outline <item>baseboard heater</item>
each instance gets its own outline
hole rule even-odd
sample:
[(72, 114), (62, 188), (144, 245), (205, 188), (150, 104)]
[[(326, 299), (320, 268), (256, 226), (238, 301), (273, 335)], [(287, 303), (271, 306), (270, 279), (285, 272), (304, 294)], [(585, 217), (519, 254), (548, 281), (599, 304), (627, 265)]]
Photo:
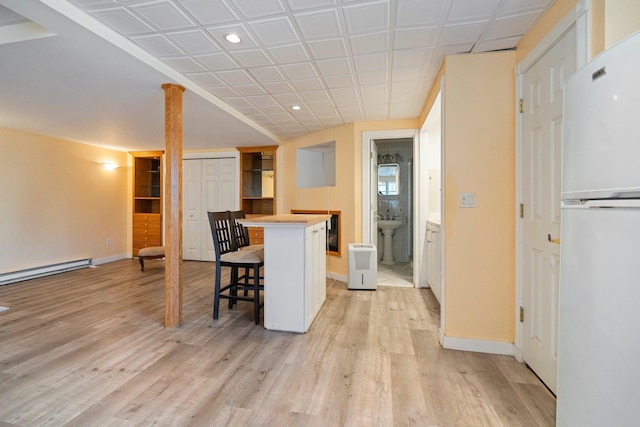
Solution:
[(89, 258), (64, 262), (40, 267), (36, 267), (17, 271), (14, 272), (0, 273), (0, 285), (4, 285), (46, 276), (74, 270), (89, 267), (91, 266), (92, 259)]

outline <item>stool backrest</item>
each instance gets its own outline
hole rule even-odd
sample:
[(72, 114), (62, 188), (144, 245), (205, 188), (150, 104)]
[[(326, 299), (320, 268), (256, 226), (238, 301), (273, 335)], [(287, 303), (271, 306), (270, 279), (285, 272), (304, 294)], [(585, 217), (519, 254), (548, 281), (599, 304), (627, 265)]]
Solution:
[(244, 226), (237, 220), (245, 218), (245, 214), (243, 210), (233, 211), (229, 212), (229, 220), (232, 231), (236, 240), (236, 244), (238, 249), (250, 245), (249, 235), (247, 227)]
[(208, 216), (214, 244), (214, 248), (216, 255), (216, 259), (220, 259), (221, 255), (229, 252), (233, 252), (237, 250), (237, 244), (230, 225), (229, 215), (229, 211), (222, 212), (208, 212)]

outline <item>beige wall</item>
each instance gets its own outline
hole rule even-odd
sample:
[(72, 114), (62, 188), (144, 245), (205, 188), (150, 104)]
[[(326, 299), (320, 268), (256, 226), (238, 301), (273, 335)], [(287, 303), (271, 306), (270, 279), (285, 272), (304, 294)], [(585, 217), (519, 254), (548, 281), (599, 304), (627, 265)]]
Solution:
[(605, 25), (604, 32), (604, 46), (606, 50), (636, 31), (640, 30), (640, 1), (636, 0), (605, 0), (604, 11), (605, 16), (604, 21)]
[[(96, 260), (125, 256), (127, 252), (128, 195), (128, 155), (125, 153), (7, 129), (0, 128), (0, 168), (2, 176), (0, 183), (0, 198), (2, 205), (0, 212), (0, 272), (8, 272), (77, 259), (90, 257)], [(107, 171), (100, 164), (105, 161), (114, 161), (122, 166), (112, 171)], [(107, 247), (106, 240), (110, 236), (113, 245)]]
[[(450, 56), (445, 59), (444, 119), (444, 166), (445, 286), (445, 335), (449, 337), (470, 338), (513, 343), (515, 335), (514, 307), (515, 303), (515, 220), (514, 215), (515, 193), (515, 144), (514, 81), (515, 51)], [(476, 208), (459, 208), (459, 193), (475, 193)]]
[[(348, 243), (362, 242), (362, 166), (362, 132), (381, 130), (410, 129), (416, 128), (416, 120), (356, 122), (285, 141), (277, 151), (278, 163), (278, 213), (289, 213), (291, 209), (326, 210), (341, 210), (341, 257), (327, 256), (327, 272), (346, 276), (348, 271), (347, 247)], [(336, 142), (336, 186), (319, 188), (296, 188), (296, 149), (332, 141)]]

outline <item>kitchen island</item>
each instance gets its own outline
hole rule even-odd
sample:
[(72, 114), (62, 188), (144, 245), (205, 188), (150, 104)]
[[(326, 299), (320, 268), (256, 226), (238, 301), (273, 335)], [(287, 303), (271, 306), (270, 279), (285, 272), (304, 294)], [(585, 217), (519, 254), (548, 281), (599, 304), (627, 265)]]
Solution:
[(264, 274), (264, 325), (266, 329), (303, 333), (307, 331), (326, 299), (326, 238), (328, 214), (282, 214), (268, 216), (245, 218), (240, 221), (244, 226), (264, 227), (264, 251), (265, 255)]

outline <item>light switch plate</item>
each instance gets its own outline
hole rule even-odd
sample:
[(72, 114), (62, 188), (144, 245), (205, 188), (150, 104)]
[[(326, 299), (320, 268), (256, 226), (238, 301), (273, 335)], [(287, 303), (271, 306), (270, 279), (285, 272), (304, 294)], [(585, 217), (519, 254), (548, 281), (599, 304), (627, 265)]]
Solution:
[(459, 204), (460, 208), (473, 208), (476, 206), (475, 199), (475, 194), (473, 193), (459, 193)]

